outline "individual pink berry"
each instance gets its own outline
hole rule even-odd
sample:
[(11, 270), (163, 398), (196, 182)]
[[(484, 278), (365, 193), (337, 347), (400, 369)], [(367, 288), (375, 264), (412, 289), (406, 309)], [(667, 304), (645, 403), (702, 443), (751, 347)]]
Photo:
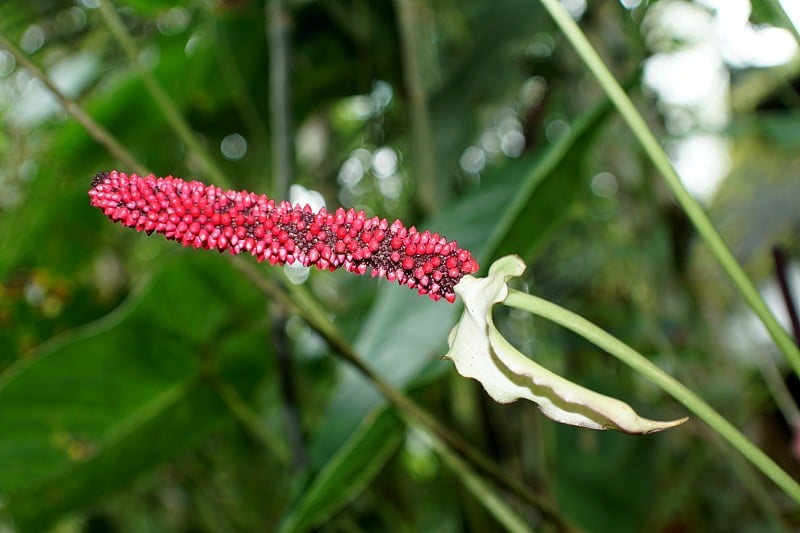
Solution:
[(436, 301), (442, 298), (452, 303), (455, 299), (454, 287), (463, 276), (477, 272), (479, 266), (468, 250), (461, 249), (436, 233), (418, 232), (415, 227), (406, 228), (399, 219), (390, 224), (376, 216), (368, 219), (364, 211), (339, 208), (331, 214), (324, 208), (314, 214), (309, 206), (292, 205), (288, 202), (277, 203), (266, 196), (244, 191), (225, 191), (215, 186), (172, 177), (158, 178), (153, 175), (143, 177), (114, 170), (97, 174), (89, 191), (90, 202), (112, 220), (147, 234), (158, 233), (187, 247), (213, 249), (235, 255), (243, 251), (253, 255), (259, 262), (266, 261), (273, 265), (298, 262), (303, 265), (331, 271), (341, 267), (350, 272), (362, 275), (369, 269), (372, 276), (379, 276), (417, 290)]

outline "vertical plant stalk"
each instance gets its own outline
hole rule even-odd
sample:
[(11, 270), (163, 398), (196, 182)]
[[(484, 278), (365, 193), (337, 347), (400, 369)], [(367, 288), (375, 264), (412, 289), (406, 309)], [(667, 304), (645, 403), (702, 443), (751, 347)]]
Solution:
[[(139, 51), (109, 0), (101, 0), (101, 11), (110, 30), (142, 78), (146, 88), (166, 118), (172, 129), (185, 144), (191, 154), (201, 161), (210, 179), (220, 186), (230, 186), (229, 181), (220, 168), (201, 145), (180, 112), (149, 70), (139, 61)], [(281, 388), (286, 404), (287, 422), (291, 426), (289, 433), (296, 445), (301, 434), (297, 411), (294, 406), (294, 388), (282, 381)], [(281, 345), (278, 345), (278, 364), (281, 369), (281, 376), (291, 375), (291, 370), (286, 368), (288, 354), (281, 355)], [(295, 453), (295, 466), (299, 467), (305, 462), (303, 446), (298, 447), (292, 446)], [(284, 186), (287, 190), (289, 181), (287, 177)], [(235, 415), (239, 416), (241, 411), (234, 411)], [(247, 420), (239, 418), (246, 424)], [(291, 144), (287, 147), (291, 151)], [(279, 197), (286, 197), (283, 193)], [(282, 66), (283, 71), (287, 68)]]
[(67, 113), (75, 119), (87, 132), (94, 140), (107, 149), (109, 153), (125, 165), (139, 173), (145, 173), (146, 167), (128, 151), (102, 126), (93, 120), (83, 109), (80, 105), (60, 91), (43, 71), (36, 66), (19, 48), (0, 34), (0, 46), (7, 49), (13, 56), (18, 64), (30, 72), (32, 76), (39, 79), (59, 101)]
[(291, 119), (290, 76), (290, 41), (289, 36), (290, 18), (283, 0), (269, 0), (266, 7), (266, 21), (268, 38), (270, 67), (269, 88), (271, 137), (272, 149), (272, 192), (274, 198), (286, 198), (289, 187), (293, 180), (294, 159), (292, 123)]
[(748, 305), (760, 319), (779, 348), (783, 353), (796, 374), (800, 377), (800, 350), (779, 324), (754, 286), (700, 205), (685, 188), (671, 163), (655, 137), (631, 101), (578, 26), (558, 0), (539, 0), (546, 9), (617, 108), (655, 167), (659, 170), (681, 206), (714, 256), (740, 292)]
[(554, 322), (576, 333), (620, 360), (650, 380), (686, 407), (712, 428), (795, 501), (800, 503), (800, 485), (740, 432), (729, 422), (689, 389), (630, 347), (592, 323), (578, 315), (544, 299), (510, 288), (509, 293), (503, 303), (508, 306), (526, 311)]
[(230, 187), (230, 183), (222, 170), (210, 156), (208, 150), (203, 147), (178, 109), (153, 75), (151, 71), (142, 64), (139, 51), (116, 11), (110, 0), (100, 0), (100, 11), (110, 31), (140, 76), (147, 90), (171, 127), (184, 143), (191, 154), (195, 156), (201, 163), (205, 172), (211, 180), (220, 186)]
[(292, 458), (292, 467), (295, 473), (302, 472), (308, 464), (308, 456), (301, 421), (300, 411), (295, 384), (296, 375), (292, 359), (288, 336), (286, 332), (287, 316), (281, 308), (271, 305), (271, 301), (266, 304), (270, 306), (271, 337), (274, 347), (278, 369), (278, 376), (284, 417), (286, 422), (288, 442), (291, 448)]
[[(268, 41), (269, 61), (269, 95), (271, 132), (272, 180), (271, 189), (275, 198), (286, 198), (291, 184), (294, 180), (294, 163), (292, 109), (290, 91), (290, 16), (283, 0), (269, 0), (265, 8), (265, 22)], [(289, 344), (286, 335), (286, 315), (283, 309), (272, 306), (271, 320), (284, 414), (291, 444), (295, 471), (302, 471), (307, 463), (307, 456), (295, 386), (295, 374)]]
[(417, 191), (418, 202), (426, 213), (433, 212), (442, 199), (437, 182), (430, 119), (427, 104), (427, 98), (419, 65), (417, 44), (419, 37), (414, 29), (419, 26), (417, 20), (418, 0), (395, 0), (394, 3), (398, 18), (398, 27), (402, 50), (404, 78), (409, 101), (412, 135), (416, 180), (418, 184)]
[[(758, 361), (761, 372), (768, 389), (775, 402), (777, 407), (784, 419), (796, 434), (800, 429), (800, 410), (793, 398), (775, 361), (770, 357), (759, 357)], [(791, 285), (788, 278), (785, 251), (779, 246), (773, 246), (772, 252), (776, 276), (785, 304), (796, 345), (800, 343), (800, 323)]]
[(800, 317), (799, 317), (796, 303), (794, 299), (793, 292), (787, 273), (787, 259), (784, 251), (780, 246), (775, 246), (772, 250), (775, 272), (784, 301), (791, 326), (794, 338), (796, 344), (800, 344)]

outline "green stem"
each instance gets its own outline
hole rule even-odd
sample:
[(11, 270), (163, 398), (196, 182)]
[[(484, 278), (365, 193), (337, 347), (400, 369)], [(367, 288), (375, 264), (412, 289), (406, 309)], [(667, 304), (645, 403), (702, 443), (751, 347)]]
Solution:
[(284, 0), (268, 0), (265, 10), (266, 16), (266, 27), (269, 44), (269, 87), (270, 117), (272, 148), (272, 194), (277, 198), (287, 197), (290, 186), (294, 180), (294, 155), (292, 133), (292, 117), (290, 83), (290, 74), (291, 42), (289, 38), (290, 16)]
[(514, 289), (509, 289), (509, 293), (503, 303), (511, 307), (524, 310), (552, 321), (578, 334), (609, 353), (652, 381), (695, 414), (719, 434), (794, 500), (800, 504), (800, 485), (722, 416), (684, 385), (669, 375), (636, 351), (589, 321), (576, 314), (546, 300)]
[(89, 134), (92, 138), (107, 149), (112, 156), (131, 169), (141, 174), (145, 173), (146, 167), (127, 150), (102, 126), (93, 120), (74, 100), (67, 96), (56, 87), (45, 73), (29, 60), (26, 55), (2, 35), (0, 35), (0, 46), (7, 49), (14, 57), (17, 63), (29, 71), (31, 75), (41, 80), (44, 84), (60, 102), (68, 114), (74, 118)]
[(420, 25), (420, 16), (418, 12), (422, 7), (418, 0), (394, 0), (398, 21), (398, 30), (402, 47), (403, 75), (408, 95), (416, 178), (418, 185), (417, 197), (422, 208), (429, 213), (435, 211), (436, 206), (441, 204), (443, 199), (437, 186), (432, 134), (426, 94), (419, 62), (418, 44), (420, 39), (417, 30)]
[(540, 0), (619, 111), (655, 167), (659, 170), (681, 206), (719, 263), (741, 293), (745, 301), (760, 319), (798, 376), (800, 376), (800, 350), (777, 321), (751, 281), (747, 276), (701, 206), (686, 189), (659, 143), (631, 101), (578, 26), (558, 0)]
[(130, 62), (138, 72), (147, 90), (163, 114), (170, 126), (184, 143), (191, 154), (202, 163), (205, 172), (216, 185), (226, 187), (231, 186), (229, 181), (221, 169), (210, 156), (208, 150), (202, 146), (179, 110), (155, 78), (151, 71), (142, 64), (138, 48), (122, 22), (110, 0), (100, 0), (100, 10), (109, 29), (118, 43), (123, 49)]

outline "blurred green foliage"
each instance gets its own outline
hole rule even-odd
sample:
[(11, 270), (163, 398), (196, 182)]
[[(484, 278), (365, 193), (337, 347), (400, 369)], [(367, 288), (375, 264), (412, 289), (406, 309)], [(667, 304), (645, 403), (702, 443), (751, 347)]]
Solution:
[[(122, 229), (88, 206), (87, 190), (93, 174), (119, 164), (49, 97), (42, 85), (0, 48), (0, 502), (3, 519), (23, 531), (143, 531), (386, 530), (409, 531), (493, 530), (499, 526), (425, 440), (410, 430), (362, 375), (337, 359), (329, 346), (299, 316), (276, 322), (275, 308), (225, 256), (196, 252)], [(403, 48), (396, 1), (287, 1), (291, 32), (290, 108), (296, 127), (297, 183), (323, 193), (329, 207), (344, 203), (441, 233), (473, 251), (485, 267), (500, 254), (519, 253), (531, 264), (526, 288), (579, 312), (634, 346), (709, 400), (791, 473), (800, 474), (789, 430), (757, 370), (756, 356), (771, 353), (768, 344), (746, 344), (747, 356), (737, 358), (729, 330), (741, 306), (628, 134), (536, 1), (411, 1), (419, 20), (414, 51)], [(529, 404), (492, 405), (475, 383), (462, 381), (440, 357), (459, 308), (421, 298), (407, 289), (344, 273), (312, 272), (306, 287), (369, 366), (513, 475), (553, 501), (563, 519), (586, 531), (690, 531), (787, 529), (800, 527), (800, 512), (698, 423), (645, 438), (556, 426)], [(270, 191), (269, 61), (265, 7), (259, 0), (136, 1), (115, 4), (144, 61), (236, 188)], [(204, 179), (204, 168), (173, 132), (105, 24), (94, 0), (11, 0), (0, 4), (0, 34), (10, 40), (154, 173)], [(756, 281), (770, 279), (769, 247), (782, 242), (796, 256), (800, 249), (797, 93), (791, 83), (745, 68), (734, 71), (733, 91), (757, 78), (763, 97), (730, 120), (732, 171), (709, 209)], [(558, 328), (503, 309), (496, 320), (513, 341), (545, 366), (631, 403), (647, 417), (666, 419), (684, 415), (676, 404), (583, 341)], [(631, 10), (613, 2), (591, 3), (580, 24), (643, 109), (656, 109), (654, 98), (639, 92), (638, 71), (649, 53), (642, 32), (648, 1)], [(413, 52), (427, 100), (436, 173), (417, 178), (406, 62)], [(283, 337), (289, 342), (302, 442), (292, 442), (276, 356)], [(533, 527), (556, 528), (537, 509), (497, 490)], [(398, 164), (385, 175), (372, 157), (382, 148), (392, 148)], [(770, 2), (756, 2), (757, 22), (782, 24)], [(247, 141), (244, 154), (226, 158), (224, 145), (236, 133)], [(595, 178), (604, 171), (614, 176), (613, 193), (598, 187)], [(439, 194), (433, 203), (419, 201), (425, 190)], [(280, 285), (277, 269), (258, 266)], [(646, 114), (669, 141), (655, 113)], [(789, 93), (768, 109), (755, 107)]]

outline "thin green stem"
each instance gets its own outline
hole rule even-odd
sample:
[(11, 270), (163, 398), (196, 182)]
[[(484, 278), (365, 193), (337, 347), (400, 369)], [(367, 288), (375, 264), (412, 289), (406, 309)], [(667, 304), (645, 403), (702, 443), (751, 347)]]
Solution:
[(619, 111), (655, 167), (659, 170), (681, 206), (721, 266), (741, 293), (745, 301), (760, 319), (798, 376), (800, 376), (800, 350), (776, 320), (752, 282), (745, 273), (701, 206), (685, 188), (664, 151), (631, 101), (578, 26), (558, 0), (540, 0)]
[(272, 146), (272, 194), (278, 198), (286, 197), (290, 186), (294, 179), (294, 154), (292, 136), (290, 77), (290, 64), (289, 13), (283, 0), (269, 0), (265, 9), (267, 30), (269, 45), (270, 76), (269, 81), (270, 118)]
[(420, 26), (418, 10), (423, 8), (417, 0), (394, 0), (398, 21), (398, 30), (402, 47), (403, 75), (408, 94), (413, 143), (416, 180), (418, 184), (417, 196), (420, 204), (426, 212), (432, 212), (442, 200), (441, 192), (437, 186), (432, 134), (426, 94), (419, 62), (419, 36), (417, 30)]
[[(291, 95), (291, 64), (290, 13), (284, 0), (269, 0), (265, 7), (265, 23), (268, 40), (269, 64), (269, 88), (268, 95), (270, 107), (272, 177), (270, 189), (274, 198), (287, 198), (290, 186), (294, 180), (294, 152)], [(272, 329), (272, 340), (277, 365), (282, 404), (294, 455), (295, 470), (302, 470), (308, 461), (295, 386), (295, 373), (286, 332), (286, 316), (280, 308), (273, 308), (271, 313)]]
[(143, 174), (146, 168), (142, 163), (119, 143), (105, 128), (91, 118), (80, 105), (57, 88), (47, 75), (32, 62), (28, 58), (19, 48), (0, 34), (0, 46), (7, 49), (14, 57), (17, 63), (29, 71), (31, 75), (40, 80), (60, 102), (68, 115), (72, 116), (89, 134), (92, 138), (107, 149), (109, 153), (122, 163), (138, 173)]
[(534, 493), (519, 481), (502, 472), (496, 465), (465, 441), (444, 426), (400, 391), (391, 385), (366, 365), (360, 357), (347, 346), (340, 345), (335, 339), (325, 339), (332, 344), (340, 356), (352, 365), (371, 381), (384, 397), (396, 407), (401, 417), (409, 424), (418, 423), (434, 434), (467, 461), (475, 466), (500, 486), (535, 506), (546, 516), (564, 529), (569, 528), (552, 505), (540, 496)]
[(721, 415), (680, 382), (669, 375), (636, 351), (589, 321), (574, 313), (546, 300), (511, 288), (503, 304), (527, 311), (552, 321), (578, 334), (609, 353), (652, 381), (695, 414), (726, 440), (764, 474), (773, 481), (791, 498), (800, 504), (800, 485), (793, 479)]
[(140, 60), (140, 53), (136, 45), (116, 11), (110, 0), (100, 0), (100, 10), (107, 25), (113, 36), (124, 51), (130, 62), (138, 72), (147, 90), (161, 111), (170, 126), (184, 143), (191, 154), (201, 163), (206, 174), (218, 186), (231, 187), (230, 183), (222, 170), (210, 156), (208, 150), (202, 146), (177, 107), (158, 82), (152, 73)]

